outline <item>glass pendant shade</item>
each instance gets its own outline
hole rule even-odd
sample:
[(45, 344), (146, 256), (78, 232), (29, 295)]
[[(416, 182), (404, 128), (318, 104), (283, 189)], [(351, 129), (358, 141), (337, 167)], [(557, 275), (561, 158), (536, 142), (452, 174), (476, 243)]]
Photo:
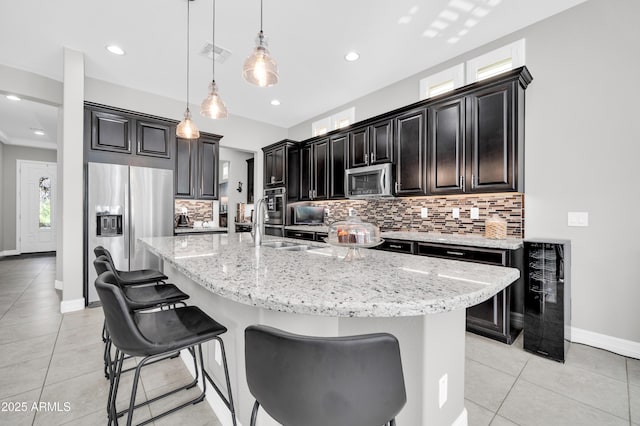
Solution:
[(189, 139), (196, 139), (200, 137), (200, 133), (196, 125), (191, 118), (191, 113), (188, 107), (185, 111), (183, 120), (179, 123), (176, 129), (176, 135), (178, 138)]
[(213, 119), (222, 119), (228, 117), (228, 112), (226, 107), (218, 92), (217, 86), (214, 80), (209, 85), (209, 91), (208, 95), (201, 104), (200, 114), (205, 117)]
[(278, 67), (275, 61), (270, 54), (262, 30), (258, 35), (256, 46), (251, 55), (245, 60), (243, 68), (243, 76), (246, 81), (257, 86), (263, 87), (275, 85), (278, 81)]

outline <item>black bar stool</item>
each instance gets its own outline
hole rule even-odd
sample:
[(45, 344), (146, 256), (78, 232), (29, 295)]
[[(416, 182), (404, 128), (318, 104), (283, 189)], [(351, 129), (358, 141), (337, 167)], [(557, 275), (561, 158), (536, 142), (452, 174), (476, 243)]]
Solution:
[[(102, 304), (108, 329), (113, 343), (116, 348), (116, 356), (115, 365), (111, 370), (113, 385), (108, 397), (109, 417), (109, 424), (116, 424), (119, 416), (128, 413), (127, 426), (131, 425), (134, 410), (140, 407), (192, 386), (189, 384), (147, 401), (136, 405), (135, 400), (141, 367), (155, 360), (187, 348), (194, 356), (196, 365), (197, 377), (202, 377), (202, 393), (195, 398), (183, 403), (141, 423), (143, 425), (174, 412), (189, 405), (201, 402), (206, 396), (206, 383), (201, 344), (211, 340), (217, 340), (221, 348), (228, 398), (224, 398), (219, 388), (213, 382), (211, 383), (230, 409), (234, 425), (236, 424), (234, 407), (224, 345), (219, 336), (228, 330), (195, 306), (178, 307), (173, 309), (146, 312), (132, 311), (128, 306), (121, 288), (108, 282), (113, 280), (111, 272), (105, 272), (96, 279), (95, 285)], [(129, 408), (118, 413), (116, 406), (118, 388), (125, 354), (143, 358), (136, 366)]]
[(163, 282), (169, 278), (161, 272), (156, 270), (148, 269), (129, 271), (121, 271), (116, 268), (111, 255), (109, 251), (101, 245), (94, 248), (94, 253), (96, 257), (105, 256), (111, 266), (113, 272), (122, 285), (134, 285), (156, 283)]
[[(102, 255), (93, 261), (98, 276), (106, 272), (111, 272), (111, 275), (105, 275), (111, 284), (115, 284), (119, 286), (123, 292), (126, 303), (131, 310), (142, 310), (146, 309), (174, 307), (178, 304), (185, 306), (184, 300), (188, 299), (189, 295), (181, 291), (178, 287), (173, 284), (153, 285), (145, 284), (124, 286), (116, 277), (106, 256)], [(106, 378), (109, 378), (108, 368), (112, 362), (111, 355), (111, 342), (108, 330), (105, 322), (103, 329), (103, 339), (105, 346), (103, 357), (105, 366), (104, 370)]]
[(245, 331), (245, 354), (247, 382), (251, 393), (256, 399), (252, 413), (250, 426), (254, 426), (260, 404), (270, 416), (283, 425), (326, 426), (358, 426), (395, 425), (395, 418), (406, 403), (406, 396), (398, 341), (392, 334), (382, 333), (342, 337), (312, 337), (297, 335), (266, 326), (250, 326)]

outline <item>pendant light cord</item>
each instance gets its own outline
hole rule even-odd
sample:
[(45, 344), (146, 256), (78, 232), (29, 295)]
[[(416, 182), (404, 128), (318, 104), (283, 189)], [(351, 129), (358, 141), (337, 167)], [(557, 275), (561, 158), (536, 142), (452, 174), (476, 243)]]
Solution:
[(213, 1), (212, 25), (212, 80), (215, 81), (215, 28), (215, 21), (216, 1), (214, 0)]
[(189, 108), (189, 53), (190, 43), (189, 45), (190, 33), (189, 29), (190, 27), (190, 2), (193, 0), (187, 0), (187, 57), (187, 67), (186, 65), (187, 71), (186, 81), (187, 97), (187, 103), (186, 107), (188, 111)]
[(260, 18), (260, 30), (262, 33), (263, 29), (263, 0), (261, 0)]

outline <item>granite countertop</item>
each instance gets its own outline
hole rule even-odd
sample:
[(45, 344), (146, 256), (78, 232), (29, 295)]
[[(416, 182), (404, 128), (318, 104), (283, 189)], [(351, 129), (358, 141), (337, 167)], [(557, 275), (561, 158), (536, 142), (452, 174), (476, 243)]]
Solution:
[(179, 228), (174, 228), (175, 234), (188, 233), (212, 233), (227, 232), (227, 227), (181, 227)]
[[(519, 278), (518, 269), (420, 256), (413, 256), (376, 250), (364, 250), (364, 258), (349, 262), (342, 261), (347, 249), (314, 242), (302, 243), (316, 248), (308, 251), (287, 251), (264, 246), (254, 248), (251, 236), (246, 233), (233, 234), (211, 234), (145, 238), (139, 239), (145, 246), (188, 277), (212, 292), (235, 302), (281, 312), (340, 317), (381, 317), (414, 316), (463, 309), (486, 300)], [(300, 240), (267, 237), (264, 241), (281, 240), (301, 244)]]
[(381, 238), (436, 243), (490, 248), (509, 249), (514, 250), (523, 247), (523, 240), (514, 238), (504, 239), (490, 239), (475, 235), (462, 235), (408, 231), (389, 231), (387, 232), (381, 232)]

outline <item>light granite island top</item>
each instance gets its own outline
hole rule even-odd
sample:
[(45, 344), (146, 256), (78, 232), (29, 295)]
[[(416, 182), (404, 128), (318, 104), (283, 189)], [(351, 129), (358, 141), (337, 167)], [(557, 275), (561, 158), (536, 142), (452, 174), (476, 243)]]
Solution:
[(389, 317), (422, 315), (460, 309), (475, 305), (491, 297), (520, 277), (517, 269), (419, 256), (410, 256), (373, 250), (364, 250), (364, 258), (348, 262), (342, 260), (347, 249), (292, 239), (273, 238), (313, 247), (305, 251), (289, 251), (264, 246), (255, 248), (250, 235), (246, 234), (207, 235), (145, 238), (141, 240), (149, 250), (204, 287), (221, 296), (240, 303), (282, 312), (343, 317)]
[[(342, 261), (346, 250), (320, 243), (278, 238), (274, 239), (318, 247), (308, 251), (288, 251), (264, 246), (255, 248), (249, 233), (236, 234), (214, 234), (148, 238), (140, 239), (146, 248), (163, 259), (163, 272), (191, 298), (186, 302), (197, 306), (229, 329), (221, 336), (225, 344), (237, 417), (240, 424), (248, 424), (254, 400), (248, 388), (245, 375), (244, 330), (251, 324), (264, 324), (300, 334), (314, 336), (345, 336), (381, 332), (392, 333), (399, 341), (408, 402), (397, 417), (397, 423), (403, 425), (447, 425), (466, 426), (468, 422), (464, 396), (465, 344), (465, 308), (491, 297), (519, 277), (518, 269), (364, 249), (364, 258), (349, 262)], [(225, 383), (219, 357), (219, 349), (214, 342), (205, 344), (205, 368), (217, 383)], [(208, 392), (207, 400), (223, 426), (232, 426), (231, 415), (215, 392)], [(277, 422), (260, 409), (258, 416), (258, 426), (277, 426)], [(439, 404), (441, 380), (446, 380), (446, 404)], [(183, 351), (182, 356), (186, 366), (192, 365), (192, 357)]]

